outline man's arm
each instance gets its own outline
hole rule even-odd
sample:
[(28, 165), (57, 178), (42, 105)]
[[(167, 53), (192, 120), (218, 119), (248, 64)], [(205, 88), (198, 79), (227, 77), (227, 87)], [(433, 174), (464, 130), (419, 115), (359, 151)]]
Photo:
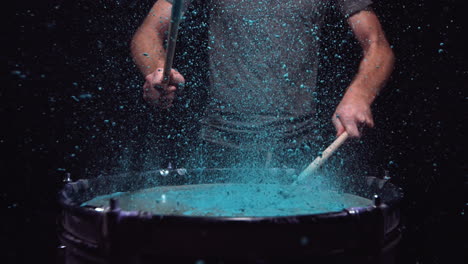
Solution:
[(165, 61), (166, 53), (164, 49), (164, 39), (170, 24), (172, 4), (164, 0), (158, 0), (154, 5), (142, 24), (135, 33), (131, 43), (131, 54), (136, 64), (146, 79), (143, 88), (143, 96), (146, 101), (152, 104), (167, 108), (171, 106), (174, 99), (177, 84), (183, 83), (185, 78), (172, 68), (170, 75), (170, 82), (168, 86), (162, 85), (162, 73)]
[(165, 32), (168, 30), (170, 22), (171, 12), (172, 5), (165, 0), (158, 0), (154, 5), (142, 24), (137, 30), (133, 37), (131, 44), (131, 54), (136, 64), (144, 76), (154, 72), (157, 68), (163, 68), (166, 54), (163, 45)]
[(361, 46), (363, 50), (363, 57), (360, 63), (358, 72), (349, 86), (346, 91), (332, 118), (332, 121), (337, 131), (337, 136), (347, 131), (351, 137), (361, 137), (359, 127), (363, 125), (373, 127), (374, 123), (371, 112), (370, 106), (388, 79), (393, 69), (394, 59), (394, 54), (387, 41), (379, 21), (374, 12), (366, 10), (363, 10), (351, 16), (348, 20), (348, 22)]

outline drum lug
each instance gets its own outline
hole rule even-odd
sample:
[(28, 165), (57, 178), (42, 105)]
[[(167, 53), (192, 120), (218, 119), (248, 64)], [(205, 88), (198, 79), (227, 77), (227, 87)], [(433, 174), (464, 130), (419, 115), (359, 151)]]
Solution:
[(119, 204), (119, 200), (117, 199), (111, 198), (109, 201), (109, 209), (112, 211), (116, 211), (120, 210)]
[(168, 176), (172, 170), (173, 169), (172, 164), (173, 163), (169, 162), (167, 167), (168, 168), (159, 170), (160, 175), (164, 177)]
[(384, 170), (384, 178), (383, 179), (388, 181), (389, 180), (391, 179), (390, 172), (388, 170)]
[(111, 198), (109, 201), (109, 207), (106, 207), (104, 211), (103, 217), (102, 228), (102, 234), (105, 240), (109, 237), (110, 231), (110, 229), (113, 227), (110, 225), (114, 224), (115, 220), (118, 216), (120, 212), (119, 201), (118, 199)]
[(65, 175), (63, 179), (63, 183), (66, 184), (71, 183), (72, 181), (71, 177), (71, 173), (67, 172), (66, 174), (65, 172)]
[(377, 207), (381, 206), (382, 202), (381, 197), (379, 195), (375, 194), (374, 193), (373, 199), (375, 208), (376, 207)]
[(390, 177), (386, 176), (382, 178), (380, 177), (371, 176), (367, 176), (366, 179), (368, 186), (375, 186), (379, 189), (383, 189), (386, 183), (389, 181)]
[(56, 256), (57, 258), (57, 263), (65, 263), (66, 259), (66, 256), (67, 246), (61, 244), (57, 246)]
[(112, 198), (109, 201), (109, 207), (106, 208), (103, 214), (102, 229), (102, 239), (104, 243), (105, 247), (104, 249), (109, 260), (112, 258), (112, 247), (113, 235), (112, 231), (117, 224), (121, 210), (119, 206), (119, 200)]

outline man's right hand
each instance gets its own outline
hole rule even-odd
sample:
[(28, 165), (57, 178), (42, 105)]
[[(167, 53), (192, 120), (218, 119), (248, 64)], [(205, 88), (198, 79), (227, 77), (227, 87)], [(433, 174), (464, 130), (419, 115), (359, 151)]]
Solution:
[(178, 72), (174, 69), (171, 69), (169, 80), (169, 84), (163, 84), (163, 69), (158, 67), (153, 73), (149, 74), (145, 77), (145, 82), (143, 86), (143, 97), (145, 101), (152, 105), (166, 109), (171, 107), (176, 96), (177, 86), (181, 84), (185, 83), (184, 77)]

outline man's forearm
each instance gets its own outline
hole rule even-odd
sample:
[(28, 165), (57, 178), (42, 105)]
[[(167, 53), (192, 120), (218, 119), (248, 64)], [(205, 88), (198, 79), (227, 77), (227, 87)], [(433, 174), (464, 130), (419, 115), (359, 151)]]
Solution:
[(164, 49), (164, 42), (165, 34), (169, 27), (172, 6), (169, 2), (162, 0), (156, 2), (142, 24), (138, 29), (133, 38), (131, 44), (131, 54), (136, 64), (145, 77), (146, 76), (154, 71), (158, 68), (163, 68), (165, 60), (166, 53)]
[(358, 72), (344, 95), (362, 99), (370, 105), (383, 87), (388, 79), (393, 69), (394, 59), (393, 52), (386, 41), (383, 43), (375, 43), (368, 46), (360, 63)]
[(149, 29), (144, 27), (139, 29), (132, 39), (131, 48), (131, 53), (134, 60), (136, 64), (144, 76), (145, 76), (153, 72), (158, 68), (162, 68), (164, 66), (165, 58), (165, 51), (163, 45), (163, 38), (157, 35), (162, 33), (159, 33), (154, 30)]
[(358, 72), (345, 93), (345, 98), (355, 99), (370, 105), (378, 94), (388, 79), (393, 69), (394, 59), (394, 54), (385, 36), (379, 21), (375, 13), (371, 10), (364, 10), (355, 14), (347, 20), (363, 50), (363, 57), (360, 63)]

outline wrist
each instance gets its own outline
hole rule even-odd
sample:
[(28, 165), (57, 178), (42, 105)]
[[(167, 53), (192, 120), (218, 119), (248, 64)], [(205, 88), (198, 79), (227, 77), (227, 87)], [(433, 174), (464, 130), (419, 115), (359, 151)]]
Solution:
[(357, 102), (364, 103), (370, 106), (376, 98), (376, 94), (372, 92), (368, 91), (363, 91), (360, 89), (353, 87), (349, 87), (345, 94), (343, 98), (344, 99)]

